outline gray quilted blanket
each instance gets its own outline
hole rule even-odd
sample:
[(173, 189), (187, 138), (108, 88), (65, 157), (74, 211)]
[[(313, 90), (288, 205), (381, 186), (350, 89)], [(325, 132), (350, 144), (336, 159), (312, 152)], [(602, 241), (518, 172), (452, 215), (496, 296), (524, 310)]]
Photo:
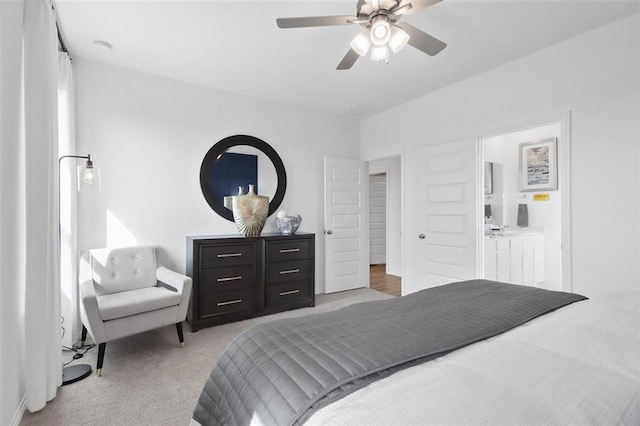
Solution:
[(230, 344), (218, 361), (205, 385), (192, 417), (203, 425), (248, 425), (254, 422), (266, 425), (289, 425), (302, 423), (316, 410), (372, 382), (409, 366), (432, 359), (475, 342), (494, 336), (558, 308), (586, 298), (579, 295), (482, 280), (471, 280), (428, 289), (403, 297), (351, 305), (336, 311), (268, 322), (249, 329)]

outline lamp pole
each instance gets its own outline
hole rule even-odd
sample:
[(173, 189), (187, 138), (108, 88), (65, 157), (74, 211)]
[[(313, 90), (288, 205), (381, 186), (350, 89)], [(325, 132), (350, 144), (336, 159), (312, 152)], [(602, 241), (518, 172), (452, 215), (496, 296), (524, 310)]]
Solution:
[[(58, 178), (58, 221), (59, 245), (58, 260), (60, 267), (62, 263), (62, 229), (61, 206), (61, 164), (63, 159), (71, 158), (76, 159), (82, 159), (86, 160), (85, 171), (83, 178), (87, 184), (94, 184), (96, 177), (90, 155), (83, 156), (77, 155), (64, 155), (59, 157)], [(90, 365), (86, 364), (78, 364), (64, 367), (62, 370), (62, 385), (67, 385), (83, 379), (91, 375), (92, 369)], [(78, 186), (78, 190), (81, 191), (81, 186)]]

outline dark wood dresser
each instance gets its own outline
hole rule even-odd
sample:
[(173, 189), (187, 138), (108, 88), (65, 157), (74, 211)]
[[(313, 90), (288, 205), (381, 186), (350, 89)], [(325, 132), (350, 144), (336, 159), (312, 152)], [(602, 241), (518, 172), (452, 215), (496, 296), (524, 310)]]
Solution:
[(187, 237), (187, 274), (194, 280), (187, 318), (194, 332), (201, 328), (288, 310), (315, 305), (315, 287), (314, 282), (315, 268), (315, 234), (299, 233), (294, 235), (286, 236), (279, 234), (264, 234), (258, 237), (220, 236)]

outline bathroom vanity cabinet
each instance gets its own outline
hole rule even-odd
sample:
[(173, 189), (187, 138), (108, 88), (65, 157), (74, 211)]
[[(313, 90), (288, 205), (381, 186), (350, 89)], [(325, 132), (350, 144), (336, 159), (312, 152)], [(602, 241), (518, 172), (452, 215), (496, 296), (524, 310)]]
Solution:
[(512, 231), (507, 235), (484, 238), (485, 278), (487, 279), (516, 284), (522, 284), (532, 286), (536, 286), (544, 282), (544, 233), (535, 231)]

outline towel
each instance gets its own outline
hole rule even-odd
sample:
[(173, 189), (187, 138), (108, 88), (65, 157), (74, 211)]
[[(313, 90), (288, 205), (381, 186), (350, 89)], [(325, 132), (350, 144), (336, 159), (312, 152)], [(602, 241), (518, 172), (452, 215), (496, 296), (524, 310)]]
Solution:
[(523, 204), (518, 204), (517, 221), (517, 226), (520, 227), (528, 227), (528, 205), (525, 203), (521, 203)]

